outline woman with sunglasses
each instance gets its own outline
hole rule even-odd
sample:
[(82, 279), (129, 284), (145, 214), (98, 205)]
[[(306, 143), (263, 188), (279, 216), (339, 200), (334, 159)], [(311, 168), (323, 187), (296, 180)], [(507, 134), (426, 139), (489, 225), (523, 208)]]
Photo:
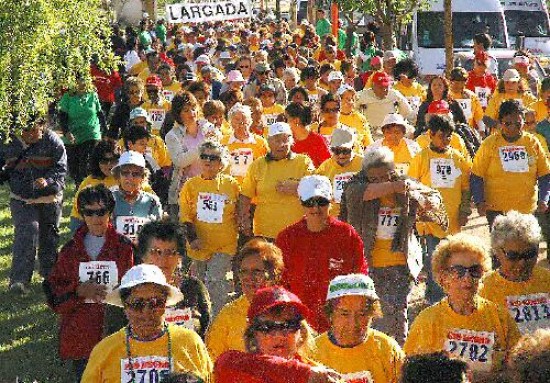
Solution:
[(214, 376), (216, 383), (253, 383), (269, 381), (275, 383), (292, 383), (335, 382), (339, 381), (340, 375), (317, 364), (307, 357), (312, 340), (311, 331), (305, 320), (308, 310), (297, 296), (279, 286), (274, 286), (261, 289), (256, 292), (253, 298), (247, 314), (248, 325), (245, 331), (244, 340), (246, 352), (233, 350), (225, 352), (216, 361)]
[(105, 307), (104, 302), (106, 294), (118, 284), (122, 275), (134, 265), (133, 247), (129, 240), (115, 231), (110, 219), (115, 203), (111, 191), (103, 185), (88, 186), (78, 194), (77, 205), (84, 224), (80, 226), (71, 240), (61, 250), (52, 271), (43, 284), (49, 306), (60, 316), (59, 347), (59, 354), (62, 359), (72, 361), (75, 381), (79, 382), (93, 347), (102, 339)]
[(117, 182), (111, 172), (112, 168), (117, 164), (120, 153), (118, 148), (114, 141), (108, 140), (104, 140), (99, 142), (90, 156), (89, 170), (89, 174), (80, 184), (73, 201), (70, 217), (70, 229), (73, 234), (83, 223), (83, 219), (79, 212), (78, 203), (77, 203), (79, 194), (84, 188), (102, 184), (109, 188), (117, 185)]
[(143, 190), (145, 182), (148, 178), (149, 174), (143, 154), (135, 151), (125, 151), (120, 157), (118, 163), (112, 170), (113, 175), (118, 184), (118, 188), (113, 188), (113, 195), (115, 199), (115, 207), (112, 215), (114, 225), (118, 233), (125, 235), (134, 242), (137, 240), (137, 236), (142, 227), (148, 222), (161, 219), (163, 215), (162, 206), (157, 196)]
[(212, 299), (212, 312), (214, 317), (229, 300), (229, 295), (232, 291), (232, 281), (227, 278), (231, 268), (232, 257), (237, 251), (238, 229), (236, 211), (236, 207), (239, 195), (239, 184), (233, 177), (222, 173), (229, 162), (229, 155), (226, 148), (215, 142), (207, 141), (199, 146), (200, 175), (187, 180), (183, 186), (180, 195), (180, 220), (187, 229), (188, 249), (188, 255), (193, 261), (198, 277), (205, 282)]
[(335, 129), (340, 125), (339, 121), (340, 113), (341, 102), (339, 96), (331, 93), (329, 93), (321, 97), (320, 104), (320, 112), (321, 112), (319, 124), (315, 127), (312, 127), (312, 129), (324, 137), (327, 143), (334, 129)]
[(254, 238), (245, 244), (235, 258), (233, 270), (237, 280), (237, 289), (242, 291), (242, 295), (234, 301), (225, 305), (210, 325), (206, 337), (206, 343), (211, 357), (215, 362), (219, 356), (226, 351), (231, 350), (245, 351), (244, 336), (247, 325), (247, 312), (256, 291), (260, 289), (278, 284), (283, 270), (283, 260), (281, 250), (276, 246), (261, 238)]
[(518, 327), (506, 309), (481, 297), (478, 292), (481, 279), (490, 268), (490, 257), (477, 238), (462, 233), (449, 237), (437, 246), (432, 258), (432, 266), (434, 277), (446, 294), (446, 298), (422, 311), (414, 321), (403, 349), (408, 356), (443, 351), (449, 352), (450, 356), (465, 360), (474, 373), (486, 373), (502, 368), (512, 348), (520, 337)]
[(500, 264), (499, 268), (490, 272), (484, 277), (480, 295), (494, 302), (509, 312), (514, 319), (522, 334), (531, 333), (540, 328), (550, 328), (550, 271), (537, 265), (539, 250), (539, 245), (542, 240), (541, 229), (535, 217), (530, 214), (522, 214), (515, 211), (511, 211), (495, 219), (491, 236), (492, 249), (498, 259)]
[(106, 296), (106, 303), (124, 308), (129, 325), (101, 341), (93, 350), (82, 379), (83, 382), (98, 383), (130, 382), (135, 383), (147, 381), (159, 382), (171, 372), (187, 372), (195, 374), (204, 381), (208, 381), (213, 367), (205, 346), (199, 336), (193, 331), (180, 326), (165, 324), (164, 317), (166, 306), (172, 306), (182, 300), (183, 295), (179, 289), (168, 284), (162, 270), (155, 265), (142, 264), (133, 267), (125, 273), (118, 287)]

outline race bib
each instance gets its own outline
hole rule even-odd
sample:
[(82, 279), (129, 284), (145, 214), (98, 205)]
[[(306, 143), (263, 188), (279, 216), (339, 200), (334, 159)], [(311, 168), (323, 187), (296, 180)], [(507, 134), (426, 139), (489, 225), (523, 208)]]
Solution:
[(166, 111), (163, 109), (152, 109), (148, 111), (149, 116), (152, 122), (152, 128), (155, 130), (160, 130), (164, 121), (166, 115)]
[(378, 218), (378, 223), (376, 237), (378, 239), (389, 240), (393, 239), (397, 229), (399, 221), (400, 213), (400, 208), (380, 207)]
[(230, 173), (232, 176), (243, 177), (245, 176), (248, 169), (253, 160), (253, 153), (252, 149), (246, 148), (241, 148), (235, 150), (231, 152), (232, 161), (230, 169)]
[(276, 114), (267, 114), (263, 116), (265, 116), (267, 125), (269, 126), (275, 123), (277, 119), (278, 115)]
[(491, 89), (487, 87), (474, 87), (474, 92), (478, 98), (483, 108), (486, 108), (488, 103), (489, 96), (491, 95)]
[(430, 161), (430, 166), (431, 186), (435, 188), (453, 188), (455, 184), (456, 178), (460, 176), (461, 172), (455, 165), (453, 159), (441, 158), (432, 158)]
[[(91, 261), (87, 262), (79, 262), (79, 280), (81, 283), (90, 282), (106, 286), (108, 292), (112, 291), (114, 287), (118, 284), (118, 269), (115, 261)], [(92, 300), (85, 300), (85, 303), (96, 303)]]
[(420, 97), (407, 97), (407, 99), (411, 107), (414, 111), (418, 111), (419, 108), (422, 100), (421, 99)]
[(467, 362), (472, 369), (478, 371), (490, 371), (492, 367), (495, 338), (494, 332), (488, 332), (463, 329), (454, 329), (449, 332), (445, 345), (445, 350), (453, 357), (459, 358)]
[(165, 322), (169, 324), (176, 324), (189, 329), (195, 330), (194, 321), (192, 314), (192, 308), (177, 309), (173, 307), (167, 307), (165, 311)]
[(505, 172), (524, 173), (529, 171), (529, 158), (525, 146), (504, 146), (499, 148), (499, 154), (502, 166)]
[[(170, 372), (170, 364), (167, 357), (153, 356), (144, 356), (140, 357), (131, 358), (132, 364), (131, 366), (129, 359), (121, 359), (121, 383), (161, 383), (163, 379), (165, 379)], [(132, 371), (133, 371), (136, 377), (132, 376)]]
[(341, 203), (341, 200), (343, 192), (344, 185), (353, 177), (354, 173), (352, 172), (345, 172), (347, 173), (342, 173), (335, 176), (333, 182), (333, 191), (334, 199), (336, 203)]
[(319, 93), (308, 93), (308, 97), (311, 104), (315, 103), (319, 101)]
[(200, 192), (198, 196), (197, 205), (197, 219), (202, 222), (209, 223), (223, 223), (223, 213), (227, 196), (219, 194), (204, 192)]
[(399, 176), (404, 176), (408, 174), (409, 164), (410, 163), (395, 163), (395, 170)]
[(150, 222), (149, 218), (134, 216), (116, 216), (116, 231), (120, 234), (124, 235), (133, 240), (137, 239), (138, 234), (146, 223)]
[(472, 118), (472, 101), (469, 97), (468, 99), (456, 99), (456, 100), (462, 109), (466, 118), (467, 122), (468, 121)]
[(173, 99), (175, 94), (173, 91), (167, 90), (163, 90), (163, 94), (165, 99), (170, 102), (172, 102)]
[(507, 306), (511, 315), (515, 320), (522, 334), (531, 333), (538, 329), (545, 328), (550, 328), (550, 293), (538, 293), (534, 294), (507, 297)]
[(371, 371), (363, 371), (359, 372), (344, 374), (340, 378), (347, 383), (374, 383), (374, 381), (370, 372)]

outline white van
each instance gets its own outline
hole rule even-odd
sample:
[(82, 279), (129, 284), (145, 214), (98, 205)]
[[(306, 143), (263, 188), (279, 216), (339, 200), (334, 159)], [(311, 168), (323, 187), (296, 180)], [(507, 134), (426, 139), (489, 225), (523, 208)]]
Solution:
[(550, 21), (547, 8), (545, 1), (537, 0), (500, 0), (504, 11), (508, 33), (512, 46), (515, 46), (517, 36), (521, 33), (525, 36), (524, 41), (524, 47), (536, 55), (550, 56)]
[[(452, 0), (454, 48), (455, 52), (473, 51), (473, 36), (478, 33), (487, 33), (493, 38), (493, 46), (491, 51), (498, 50), (509, 50), (509, 43), (504, 13), (499, 0)], [(443, 0), (435, 0), (427, 10), (419, 11), (414, 14), (412, 29), (412, 41), (413, 57), (419, 66), (421, 76), (440, 75), (445, 69), (444, 18)]]

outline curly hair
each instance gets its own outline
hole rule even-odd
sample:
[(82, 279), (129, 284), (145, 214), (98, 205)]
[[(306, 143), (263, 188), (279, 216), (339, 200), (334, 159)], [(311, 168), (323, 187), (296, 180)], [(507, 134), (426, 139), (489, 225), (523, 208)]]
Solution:
[(491, 244), (492, 248), (502, 248), (506, 243), (518, 241), (527, 244), (531, 247), (538, 246), (542, 238), (542, 231), (537, 219), (533, 214), (523, 214), (513, 210), (503, 215), (498, 216), (493, 223), (491, 234)]

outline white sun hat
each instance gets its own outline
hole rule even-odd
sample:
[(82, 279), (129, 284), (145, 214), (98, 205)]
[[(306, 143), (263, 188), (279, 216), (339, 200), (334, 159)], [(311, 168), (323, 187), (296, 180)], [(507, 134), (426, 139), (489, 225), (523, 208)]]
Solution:
[(356, 136), (354, 131), (348, 128), (343, 126), (338, 126), (332, 133), (330, 141), (330, 147), (333, 148), (343, 147), (344, 148), (353, 148)]
[(116, 169), (122, 166), (127, 165), (134, 165), (142, 168), (146, 168), (146, 163), (143, 154), (138, 152), (129, 150), (130, 151), (123, 152), (120, 157), (117, 165), (112, 168), (112, 173)]
[(301, 201), (306, 201), (312, 198), (317, 197), (321, 197), (326, 199), (330, 201), (332, 200), (332, 186), (330, 180), (326, 176), (314, 175), (306, 176), (301, 179), (298, 186), (298, 194)]
[(269, 126), (268, 133), (268, 137), (270, 137), (281, 134), (286, 134), (290, 136), (292, 136), (292, 131), (289, 124), (284, 122), (276, 122)]
[(328, 80), (329, 82), (335, 80), (339, 80), (343, 81), (344, 79), (344, 77), (341, 71), (335, 70), (336, 71), (332, 71), (329, 73)]
[(327, 295), (327, 301), (333, 299), (345, 296), (364, 296), (375, 300), (379, 298), (376, 292), (373, 280), (369, 277), (363, 274), (349, 274), (347, 275), (341, 275), (336, 277), (330, 282)]

